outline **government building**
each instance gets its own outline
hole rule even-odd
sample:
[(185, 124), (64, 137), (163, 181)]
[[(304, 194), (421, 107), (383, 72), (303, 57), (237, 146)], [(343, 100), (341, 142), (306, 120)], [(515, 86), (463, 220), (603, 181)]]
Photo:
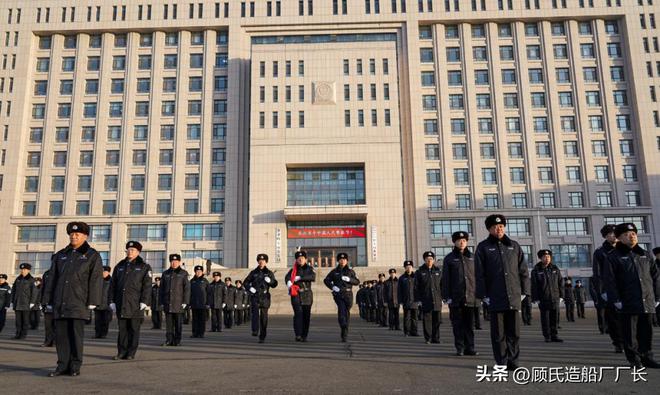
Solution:
[(348, 252), (353, 266), (400, 267), (405, 258), (421, 263), (421, 252), (432, 248), (441, 259), (451, 248), (450, 233), (461, 230), (471, 233), (471, 247), (487, 235), (483, 219), (494, 211), (508, 216), (507, 234), (520, 242), (533, 266), (538, 248), (550, 248), (566, 275), (589, 277), (593, 250), (602, 242), (599, 230), (605, 223), (636, 222), (643, 248), (660, 244), (660, 53), (656, 15), (660, 8), (650, 0), (295, 0), (224, 1), (156, 0), (4, 0), (0, 6), (0, 229), (0, 272), (16, 275), (19, 262), (30, 262), (38, 276), (50, 266), (51, 253), (67, 245), (66, 223), (82, 219), (92, 226), (90, 240), (109, 265), (123, 259), (125, 241), (133, 239), (144, 243), (143, 257), (160, 273), (169, 253), (180, 252), (186, 262), (199, 257), (230, 268), (252, 267), (256, 253), (268, 253), (271, 268), (291, 266), (295, 249), (302, 246), (317, 267), (331, 267), (338, 251)]

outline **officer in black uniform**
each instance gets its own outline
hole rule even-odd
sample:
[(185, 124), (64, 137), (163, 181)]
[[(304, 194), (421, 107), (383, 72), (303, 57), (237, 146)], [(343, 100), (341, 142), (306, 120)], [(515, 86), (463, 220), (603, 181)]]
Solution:
[(396, 269), (392, 268), (389, 271), (390, 278), (385, 281), (383, 290), (385, 303), (387, 307), (387, 311), (389, 330), (400, 330), (399, 304), (398, 297), (398, 279), (396, 276)]
[(379, 273), (377, 282), (374, 287), (376, 296), (377, 312), (377, 319), (376, 323), (382, 327), (388, 327), (388, 309), (386, 305), (385, 298), (384, 290), (385, 282), (385, 277), (386, 277), (384, 273)]
[(477, 286), (477, 296), (487, 303), (490, 314), (491, 338), (495, 362), (499, 365), (506, 365), (508, 370), (514, 370), (518, 367), (520, 327), (520, 311), (522, 299), (529, 295), (530, 282), (526, 260), (520, 245), (505, 234), (506, 218), (498, 213), (487, 217), (485, 223), (490, 235), (480, 243), (475, 251), (475, 263)]
[(574, 290), (574, 294), (576, 306), (577, 314), (578, 318), (585, 319), (585, 311), (586, 295), (586, 291), (582, 284), (582, 280), (577, 280)]
[(572, 284), (572, 280), (569, 276), (564, 279), (563, 296), (566, 314), (566, 318), (568, 322), (575, 322), (575, 298)]
[(527, 326), (531, 326), (532, 316), (532, 305), (531, 298), (524, 298), (522, 302), (521, 303), (521, 313), (522, 321), (523, 325)]
[(652, 346), (652, 338), (653, 332), (651, 316), (660, 302), (660, 274), (651, 255), (639, 246), (638, 242), (636, 225), (632, 223), (624, 223), (616, 225), (615, 235), (619, 241), (614, 249), (607, 257), (610, 263), (606, 268), (604, 288), (607, 294), (607, 300), (611, 301), (619, 313), (626, 357), (631, 365), (635, 367), (660, 368), (660, 364), (653, 359)]
[(375, 287), (376, 281), (372, 280), (367, 282), (367, 290), (365, 294), (366, 295), (368, 310), (368, 322), (377, 323), (377, 298), (376, 291)]
[(452, 234), (453, 250), (445, 257), (443, 262), (441, 290), (443, 298), (449, 306), (456, 351), (456, 356), (469, 355), (478, 355), (475, 349), (474, 338), (474, 309), (482, 303), (476, 296), (476, 285), (474, 257), (467, 247), (469, 235), (466, 231), (457, 231)]
[(234, 313), (234, 322), (237, 327), (243, 324), (243, 312), (247, 305), (247, 293), (243, 285), (241, 280), (236, 280), (235, 285), (235, 303), (236, 307)]
[(356, 293), (355, 298), (355, 302), (358, 307), (359, 315), (360, 318), (364, 320), (365, 319), (364, 300), (364, 292), (365, 286), (364, 282), (363, 282), (358, 285), (358, 290)]
[(597, 324), (600, 334), (604, 334), (606, 331), (606, 322), (604, 316), (604, 308), (600, 300), (600, 296), (595, 288), (595, 284), (594, 277), (592, 276), (589, 283), (589, 292), (590, 296), (594, 302), (594, 307), (596, 312)]
[[(44, 314), (44, 342), (40, 347), (53, 347), (55, 339), (54, 326), (54, 321), (52, 307), (49, 309), (45, 300), (45, 292), (42, 292), (41, 297), (39, 303)], [(50, 270), (47, 270), (42, 276), (42, 284), (43, 290), (45, 290), (50, 277)], [(1, 301), (0, 304), (1, 307)]]
[(169, 254), (170, 267), (161, 276), (161, 282), (159, 298), (165, 312), (166, 326), (166, 342), (161, 345), (166, 346), (180, 346), (182, 333), (183, 315), (185, 309), (189, 303), (190, 297), (190, 285), (188, 272), (181, 267), (181, 256), (178, 254)]
[(552, 251), (547, 249), (543, 249), (538, 251), (537, 255), (540, 260), (533, 269), (531, 275), (531, 299), (533, 303), (538, 303), (542, 328), (542, 332), (546, 342), (563, 342), (558, 338), (557, 325), (557, 321), (559, 305), (562, 293), (563, 281), (560, 269), (552, 263)]
[(604, 317), (606, 330), (610, 337), (616, 353), (623, 353), (623, 341), (618, 313), (612, 302), (607, 300), (607, 294), (604, 288), (604, 284), (609, 280), (604, 277), (608, 274), (612, 272), (608, 267), (610, 263), (607, 257), (613, 250), (617, 243), (617, 239), (614, 232), (615, 225), (608, 224), (601, 227), (601, 236), (605, 239), (601, 247), (597, 248), (594, 252), (593, 257), (593, 275), (592, 279), (596, 292), (599, 296), (599, 304), (603, 305), (604, 313)]
[(85, 322), (90, 316), (90, 312), (101, 303), (103, 285), (102, 270), (102, 259), (99, 253), (86, 242), (89, 235), (89, 226), (83, 222), (70, 222), (66, 229), (69, 236), (69, 245), (52, 256), (51, 275), (46, 284), (45, 295), (45, 301), (48, 309), (53, 311), (55, 323), (56, 346), (58, 358), (57, 368), (49, 374), (50, 378), (68, 373), (72, 376), (79, 376), (83, 358), (83, 343)]
[(41, 301), (42, 289), (43, 285), (42, 281), (40, 277), (35, 277), (34, 280), (35, 290), (37, 295), (36, 298), (36, 303), (31, 307), (30, 312), (29, 321), (30, 325), (29, 326), (31, 330), (38, 329), (39, 324), (41, 315), (41, 306), (39, 302)]
[(285, 276), (285, 282), (288, 288), (294, 315), (293, 323), (295, 336), (295, 340), (305, 342), (307, 341), (311, 316), (311, 309), (313, 302), (313, 295), (311, 283), (315, 281), (316, 275), (313, 269), (307, 262), (307, 257), (306, 252), (301, 250), (294, 253), (295, 260), (294, 265)]
[(203, 266), (199, 265), (194, 267), (194, 276), (190, 281), (191, 296), (190, 305), (192, 312), (192, 333), (191, 338), (203, 338), (205, 333), (207, 312), (208, 312), (209, 305), (207, 301), (209, 281), (204, 276), (204, 270)]
[(155, 277), (151, 292), (151, 309), (152, 329), (161, 329), (162, 323), (162, 317), (163, 307), (160, 301), (160, 277)]
[(144, 318), (144, 312), (151, 303), (152, 268), (148, 265), (139, 254), (142, 250), (142, 245), (136, 241), (129, 241), (126, 245), (126, 258), (118, 263), (114, 269), (111, 283), (110, 302), (111, 309), (117, 313), (119, 331), (117, 344), (118, 348), (117, 355), (112, 359), (117, 360), (122, 359), (133, 360), (138, 349), (140, 333), (140, 327)]
[(110, 297), (112, 279), (110, 266), (103, 266), (103, 287), (101, 303), (96, 308), (94, 311), (95, 333), (95, 338), (106, 338), (108, 333), (110, 323), (112, 319), (113, 313), (110, 306), (110, 302), (111, 296)]
[(208, 287), (208, 296), (207, 300), (210, 308), (211, 316), (211, 332), (222, 332), (222, 311), (225, 306), (226, 286), (221, 277), (221, 272), (213, 272), (213, 280)]
[(224, 315), (224, 322), (225, 328), (230, 329), (232, 328), (234, 321), (234, 311), (237, 307), (236, 298), (236, 287), (232, 283), (232, 279), (229, 277), (225, 277), (225, 286), (226, 290), (225, 299), (225, 305), (223, 313)]
[(4, 274), (0, 274), (0, 334), (4, 328), (6, 321), (6, 310), (10, 307), (11, 303), (11, 288), (7, 282), (8, 275)]
[(441, 287), (442, 271), (435, 263), (435, 254), (431, 251), (425, 251), (423, 255), (424, 264), (415, 272), (415, 300), (421, 303), (423, 326), (425, 340), (427, 344), (432, 343), (440, 343), (439, 337), (440, 317), (442, 309), (442, 291)]
[(27, 263), (21, 263), (19, 267), (20, 271), (20, 275), (15, 280), (11, 291), (13, 308), (15, 313), (16, 329), (16, 333), (13, 339), (23, 339), (27, 336), (29, 324), (30, 313), (32, 309), (38, 303), (38, 292), (35, 285), (35, 279), (30, 275), (31, 265)]
[(278, 282), (275, 277), (274, 273), (266, 266), (269, 258), (267, 254), (262, 253), (257, 255), (256, 259), (259, 266), (252, 270), (245, 279), (244, 283), (249, 293), (251, 314), (251, 324), (252, 336), (259, 336), (259, 343), (264, 343), (267, 335), (268, 317), (268, 313), (271, 303), (270, 289), (278, 287)]
[(405, 272), (399, 277), (397, 295), (399, 304), (403, 307), (403, 328), (404, 336), (419, 336), (417, 328), (417, 318), (418, 304), (415, 298), (415, 284), (414, 263), (410, 260), (405, 260), (403, 264)]
[(353, 302), (353, 297), (352, 286), (360, 284), (355, 272), (348, 266), (348, 255), (342, 252), (337, 255), (338, 266), (328, 273), (323, 283), (332, 291), (332, 295), (338, 309), (338, 320), (340, 328), (341, 342), (346, 342), (350, 320), (350, 312)]

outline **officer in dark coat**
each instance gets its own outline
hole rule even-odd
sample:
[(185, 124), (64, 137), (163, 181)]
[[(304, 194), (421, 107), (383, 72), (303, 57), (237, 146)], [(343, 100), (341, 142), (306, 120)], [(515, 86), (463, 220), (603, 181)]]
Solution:
[(103, 266), (103, 287), (101, 303), (96, 308), (94, 311), (95, 331), (95, 338), (106, 338), (108, 333), (110, 323), (112, 319), (113, 312), (110, 307), (110, 303), (111, 295), (110, 297), (112, 279), (110, 266)]
[(39, 324), (41, 315), (41, 307), (40, 303), (41, 299), (43, 284), (41, 278), (35, 276), (34, 281), (36, 295), (36, 299), (37, 303), (34, 304), (30, 310), (29, 325), (30, 329), (33, 330), (38, 329)]
[(538, 251), (537, 255), (540, 260), (533, 269), (531, 275), (531, 299), (533, 303), (538, 303), (542, 328), (542, 332), (546, 342), (563, 342), (558, 338), (557, 325), (557, 321), (559, 305), (563, 289), (563, 280), (560, 269), (552, 263), (552, 251), (547, 249), (543, 249)]
[(225, 306), (226, 286), (221, 277), (221, 272), (213, 272), (213, 281), (209, 284), (207, 300), (210, 308), (211, 316), (211, 332), (222, 332), (222, 311)]
[(524, 254), (519, 244), (505, 235), (506, 218), (498, 213), (487, 217), (485, 223), (490, 235), (480, 243), (475, 251), (475, 263), (477, 286), (477, 296), (485, 301), (488, 306), (490, 315), (491, 339), (495, 361), (499, 365), (506, 365), (509, 370), (516, 370), (519, 354), (520, 318), (521, 300), (529, 295), (530, 282), (527, 265)]
[(38, 292), (35, 285), (35, 280), (30, 273), (31, 269), (31, 265), (27, 263), (21, 263), (19, 267), (20, 271), (20, 275), (15, 280), (12, 289), (12, 303), (15, 314), (16, 326), (16, 333), (13, 339), (23, 339), (27, 336), (29, 325), (30, 313), (32, 309), (38, 302)]
[(6, 274), (0, 274), (0, 333), (3, 330), (6, 322), (6, 310), (10, 307), (11, 303), (11, 288), (8, 283)]
[(151, 292), (151, 309), (152, 329), (161, 329), (162, 323), (162, 316), (163, 308), (160, 302), (160, 277), (155, 277)]
[(337, 255), (338, 266), (328, 273), (323, 283), (332, 291), (332, 295), (338, 310), (338, 321), (340, 328), (340, 336), (342, 342), (346, 342), (347, 338), (350, 320), (350, 310), (353, 304), (353, 297), (352, 286), (360, 284), (355, 272), (348, 266), (348, 255), (342, 252)]
[(423, 255), (424, 264), (415, 272), (415, 300), (421, 303), (424, 336), (427, 344), (432, 343), (440, 343), (439, 337), (440, 317), (442, 309), (442, 291), (441, 287), (442, 273), (441, 269), (435, 264), (435, 254), (431, 251), (425, 251)]
[[(45, 300), (45, 292), (41, 292), (41, 298), (38, 302), (44, 314), (44, 342), (40, 347), (53, 347), (55, 340), (54, 325), (54, 321), (52, 307), (49, 309)], [(42, 289), (45, 291), (48, 282), (50, 277), (50, 270), (47, 270), (42, 276)]]
[(589, 282), (589, 292), (590, 296), (594, 302), (594, 306), (596, 311), (597, 323), (600, 334), (604, 334), (606, 331), (606, 323), (604, 315), (604, 308), (600, 300), (600, 296), (597, 291), (595, 287), (595, 283), (592, 276)]
[(268, 255), (262, 253), (257, 255), (256, 259), (259, 266), (250, 272), (244, 281), (245, 286), (249, 292), (251, 313), (251, 322), (252, 336), (259, 336), (259, 343), (264, 343), (267, 334), (268, 318), (268, 313), (271, 303), (270, 289), (278, 287), (278, 282), (275, 277), (274, 273), (266, 266), (269, 258)]
[(374, 287), (375, 291), (376, 299), (377, 310), (376, 315), (377, 320), (376, 322), (379, 326), (383, 327), (387, 327), (388, 323), (388, 309), (386, 305), (384, 290), (385, 282), (385, 273), (379, 273), (377, 282)]
[(660, 368), (660, 364), (653, 359), (652, 346), (653, 329), (651, 319), (656, 307), (660, 304), (660, 273), (654, 262), (653, 257), (638, 245), (637, 229), (634, 223), (623, 223), (616, 226), (615, 235), (619, 241), (614, 250), (607, 256), (611, 265), (606, 266), (610, 272), (606, 273), (604, 287), (607, 294), (607, 300), (612, 301), (615, 307), (619, 311), (626, 357), (631, 365), (635, 367)]
[(373, 322), (377, 323), (377, 296), (375, 286), (377, 281), (373, 280), (367, 282), (367, 290), (365, 295), (366, 297), (368, 308), (368, 322)]
[(563, 299), (565, 307), (566, 313), (566, 318), (568, 322), (575, 322), (575, 298), (572, 283), (572, 278), (568, 277), (564, 279), (563, 295)]
[(358, 285), (358, 290), (356, 293), (355, 298), (355, 302), (358, 307), (359, 315), (360, 318), (364, 320), (365, 319), (364, 300), (364, 286), (365, 288), (364, 282)]
[(392, 268), (389, 271), (390, 278), (385, 281), (383, 293), (384, 293), (384, 300), (388, 310), (387, 313), (388, 318), (389, 330), (400, 330), (399, 304), (398, 297), (398, 279), (396, 276), (396, 269)]
[(118, 349), (117, 355), (112, 359), (117, 360), (122, 359), (133, 360), (138, 349), (140, 333), (140, 328), (144, 318), (144, 312), (151, 303), (152, 268), (139, 255), (143, 247), (138, 241), (129, 241), (126, 245), (126, 258), (118, 263), (115, 267), (112, 276), (110, 298), (110, 307), (117, 314), (119, 331), (117, 344)]
[(170, 267), (161, 276), (161, 282), (159, 298), (165, 312), (166, 324), (166, 341), (162, 346), (179, 346), (181, 341), (183, 320), (183, 314), (190, 301), (190, 285), (188, 272), (181, 267), (181, 256), (178, 254), (169, 254)]
[(600, 232), (604, 240), (602, 246), (596, 249), (593, 255), (593, 275), (592, 280), (597, 293), (599, 296), (598, 300), (604, 311), (604, 316), (607, 332), (610, 337), (616, 353), (623, 353), (623, 341), (621, 331), (620, 323), (617, 310), (612, 303), (606, 299), (607, 297), (603, 284), (609, 280), (604, 277), (613, 271), (608, 267), (610, 263), (607, 257), (614, 249), (617, 241), (614, 231), (616, 225), (607, 224), (602, 227)]
[(231, 329), (234, 323), (234, 311), (237, 307), (236, 298), (236, 287), (232, 283), (232, 279), (229, 277), (225, 277), (225, 286), (226, 290), (225, 299), (225, 307), (223, 312), (224, 318), (224, 324), (226, 329)]
[(89, 235), (89, 226), (83, 222), (71, 222), (67, 226), (70, 244), (52, 256), (51, 275), (49, 280), (46, 284), (45, 299), (48, 309), (52, 309), (55, 321), (56, 346), (58, 358), (57, 368), (48, 375), (52, 377), (68, 373), (73, 376), (79, 376), (83, 358), (84, 325), (90, 314), (102, 300), (103, 281), (102, 274), (102, 259), (99, 253), (86, 242)]
[(521, 313), (522, 321), (523, 325), (527, 326), (531, 326), (532, 316), (532, 305), (531, 298), (524, 298), (521, 303)]
[(192, 312), (192, 333), (191, 338), (203, 338), (204, 336), (206, 325), (206, 319), (209, 306), (207, 299), (209, 282), (204, 276), (204, 270), (203, 266), (199, 265), (194, 268), (195, 275), (190, 281), (191, 296), (190, 305)]
[(466, 231), (458, 231), (452, 234), (452, 240), (455, 248), (444, 258), (442, 273), (442, 297), (449, 306), (456, 351), (456, 356), (469, 355), (479, 355), (475, 350), (474, 337), (474, 309), (482, 303), (476, 296), (476, 282), (474, 257), (467, 247), (469, 236)]
[(586, 291), (582, 284), (582, 280), (577, 280), (574, 290), (574, 296), (578, 318), (585, 319), (585, 304), (587, 299), (586, 296)]
[(285, 282), (287, 285), (294, 314), (293, 324), (296, 341), (306, 342), (308, 335), (311, 316), (311, 309), (313, 302), (313, 292), (311, 283), (315, 281), (316, 275), (313, 269), (307, 262), (307, 257), (306, 252), (301, 250), (294, 253), (295, 260), (294, 264), (285, 277)]
[(418, 336), (417, 323), (417, 318), (418, 304), (415, 298), (415, 275), (413, 270), (414, 266), (413, 261), (407, 259), (403, 264), (405, 272), (400, 277), (398, 283), (398, 292), (397, 290), (398, 303), (403, 307), (403, 328), (404, 336)]
[(234, 311), (234, 322), (237, 327), (243, 324), (243, 312), (247, 305), (247, 293), (243, 285), (241, 280), (236, 280), (235, 285), (235, 305), (237, 306)]

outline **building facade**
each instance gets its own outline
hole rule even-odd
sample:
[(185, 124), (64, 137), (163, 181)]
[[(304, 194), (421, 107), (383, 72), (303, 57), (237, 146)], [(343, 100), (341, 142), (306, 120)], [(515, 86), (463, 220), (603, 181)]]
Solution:
[(51, 253), (67, 244), (65, 223), (78, 218), (92, 224), (91, 240), (109, 265), (121, 259), (127, 239), (142, 240), (147, 261), (159, 272), (170, 252), (181, 252), (185, 259), (204, 258), (228, 267), (250, 267), (257, 252), (268, 252), (273, 267), (290, 266), (295, 248), (304, 247), (316, 265), (331, 266), (338, 251), (347, 251), (354, 266), (399, 266), (404, 259), (421, 260), (421, 252), (432, 248), (439, 256), (451, 249), (450, 233), (461, 229), (472, 234), (471, 246), (487, 235), (482, 221), (493, 211), (509, 217), (508, 233), (519, 241), (534, 264), (536, 250), (551, 247), (558, 265), (577, 278), (590, 276), (590, 256), (601, 241), (599, 230), (604, 223), (636, 222), (643, 246), (651, 247), (660, 241), (660, 166), (654, 164), (660, 152), (660, 118), (656, 92), (660, 85), (660, 52), (655, 17), (658, 6), (647, 0), (472, 0), (128, 1), (6, 1), (0, 5), (0, 127), (3, 133), (0, 169), (0, 272), (17, 273), (18, 262), (31, 262), (37, 274), (47, 270)]

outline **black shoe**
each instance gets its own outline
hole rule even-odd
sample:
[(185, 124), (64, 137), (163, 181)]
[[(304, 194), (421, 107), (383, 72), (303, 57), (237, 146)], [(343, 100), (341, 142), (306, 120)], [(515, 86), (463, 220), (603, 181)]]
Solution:
[(478, 356), (479, 354), (479, 353), (473, 350), (469, 350), (464, 352), (464, 355), (469, 356)]
[(346, 337), (342, 337), (341, 340), (341, 342), (346, 343), (347, 342), (347, 338)]
[(252, 332), (252, 336), (258, 336), (258, 332)]
[(70, 376), (75, 377), (80, 375), (80, 371), (72, 371), (70, 374)]
[(441, 342), (438, 340), (431, 340), (431, 343), (435, 344), (439, 344)]
[(302, 337), (298, 336), (296, 336), (295, 339), (296, 342), (300, 342), (302, 341)]
[(122, 356), (120, 355), (116, 355), (112, 357), (112, 360), (118, 360), (122, 359)]
[(518, 369), (518, 365), (515, 363), (510, 361), (508, 362), (507, 363), (507, 370), (510, 371), (516, 371), (514, 370)]
[(49, 372), (47, 376), (50, 377), (54, 377), (61, 376), (67, 374), (67, 372), (66, 371), (62, 371), (57, 370)]
[(123, 359), (128, 360), (133, 360), (136, 358), (133, 356), (127, 356)]
[(258, 342), (259, 343), (264, 343), (265, 341), (265, 339), (261, 339), (261, 337)]
[(478, 326), (480, 327), (475, 327), (475, 330), (482, 330), (482, 327)]
[(545, 338), (545, 342), (547, 343), (551, 342), (551, 339), (549, 338)]
[(650, 358), (643, 358), (641, 362), (644, 367), (654, 369), (660, 369), (660, 364), (654, 360)]
[(163, 347), (171, 346), (173, 345), (169, 342), (165, 342), (160, 345)]
[(431, 343), (430, 340), (426, 340), (425, 342), (426, 344), (430, 344)]
[(459, 356), (459, 357), (464, 355), (464, 352), (462, 351), (458, 351), (454, 354), (457, 356)]
[(307, 338), (306, 337), (302, 337), (301, 340), (301, 342), (307, 342)]
[(557, 337), (553, 337), (552, 339), (551, 337), (551, 342), (553, 342), (562, 343), (563, 341), (563, 340)]

